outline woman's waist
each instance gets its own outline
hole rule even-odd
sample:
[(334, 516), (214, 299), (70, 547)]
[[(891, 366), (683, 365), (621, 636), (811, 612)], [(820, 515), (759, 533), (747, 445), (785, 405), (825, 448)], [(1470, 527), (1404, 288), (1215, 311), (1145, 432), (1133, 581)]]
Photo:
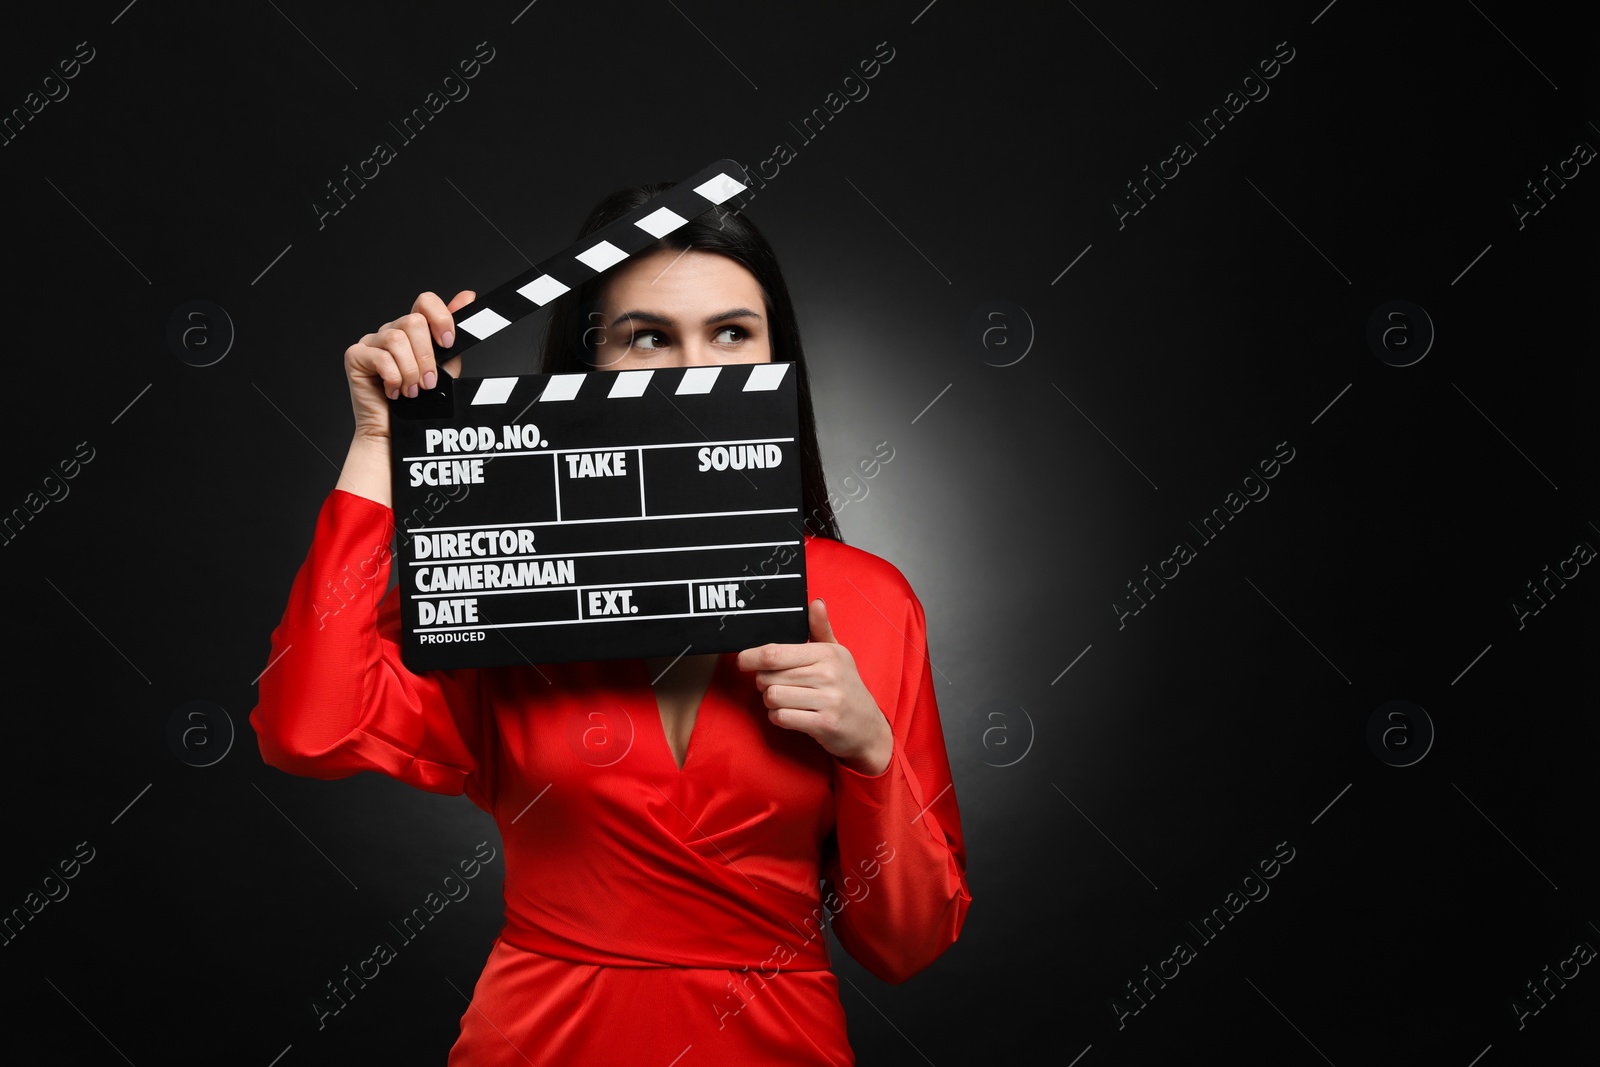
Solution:
[(517, 948), (574, 962), (611, 966), (786, 970), (827, 970), (831, 965), (824, 929), (825, 910), (819, 900), (807, 903), (802, 897), (752, 900), (741, 897), (707, 898), (668, 889), (648, 898), (623, 900), (599, 894), (562, 906), (542, 897), (512, 892), (508, 885), (502, 938)]
[(736, 944), (718, 941), (689, 944), (656, 940), (645, 942), (610, 940), (604, 945), (588, 940), (578, 940), (565, 933), (517, 922), (509, 914), (499, 936), (504, 942), (520, 950), (572, 963), (617, 967), (696, 969), (758, 972), (769, 978), (783, 972), (832, 970), (824, 937), (808, 939), (797, 935), (781, 936), (767, 944)]

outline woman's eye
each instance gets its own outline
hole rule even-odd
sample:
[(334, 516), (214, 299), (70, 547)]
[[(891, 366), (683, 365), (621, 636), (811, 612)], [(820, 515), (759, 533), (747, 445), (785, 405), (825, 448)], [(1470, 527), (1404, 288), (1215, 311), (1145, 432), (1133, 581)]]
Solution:
[(741, 327), (729, 325), (720, 329), (715, 336), (717, 340), (722, 340), (724, 334), (731, 333), (737, 335), (729, 337), (721, 343), (736, 343), (744, 338), (744, 332)]
[(656, 342), (664, 336), (658, 331), (642, 331), (632, 335), (629, 342), (629, 346), (644, 351), (655, 351), (659, 346)]

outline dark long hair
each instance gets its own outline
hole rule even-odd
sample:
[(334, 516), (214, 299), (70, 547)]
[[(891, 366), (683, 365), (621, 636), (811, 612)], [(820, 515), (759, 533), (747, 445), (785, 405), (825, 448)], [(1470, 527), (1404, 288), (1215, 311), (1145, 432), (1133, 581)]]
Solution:
[[(831, 505), (818, 444), (808, 373), (794, 308), (775, 255), (765, 235), (745, 216), (718, 211), (696, 217), (635, 254), (635, 258), (664, 249), (682, 251), (688, 248), (723, 255), (739, 263), (755, 277), (763, 292), (773, 360), (795, 363), (799, 421), (798, 438), (805, 519), (804, 534), (843, 542)], [(540, 373), (580, 373), (596, 370), (594, 348), (586, 339), (606, 276), (602, 275), (576, 287), (576, 291), (555, 304), (548, 322)], [(675, 183), (657, 183), (617, 190), (595, 205), (574, 240), (587, 236), (673, 187)]]

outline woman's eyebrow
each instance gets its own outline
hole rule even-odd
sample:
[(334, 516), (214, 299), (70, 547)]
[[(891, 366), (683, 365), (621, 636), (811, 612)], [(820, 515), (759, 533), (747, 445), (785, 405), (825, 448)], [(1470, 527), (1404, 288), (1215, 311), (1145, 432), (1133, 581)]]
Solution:
[[(669, 317), (649, 312), (635, 310), (625, 312), (614, 320), (610, 325), (616, 327), (629, 319), (657, 325), (672, 326), (676, 325), (675, 321)], [(746, 318), (761, 319), (761, 315), (747, 308), (732, 309), (706, 318), (702, 325), (710, 325), (720, 321), (737, 318)]]

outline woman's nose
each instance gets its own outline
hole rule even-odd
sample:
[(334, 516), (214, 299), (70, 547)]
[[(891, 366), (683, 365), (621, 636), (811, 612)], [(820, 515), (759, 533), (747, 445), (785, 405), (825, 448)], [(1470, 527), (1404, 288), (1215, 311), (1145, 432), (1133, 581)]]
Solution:
[(718, 354), (712, 345), (704, 341), (687, 341), (680, 347), (680, 354), (682, 358), (681, 366), (700, 366), (715, 365), (721, 362)]

